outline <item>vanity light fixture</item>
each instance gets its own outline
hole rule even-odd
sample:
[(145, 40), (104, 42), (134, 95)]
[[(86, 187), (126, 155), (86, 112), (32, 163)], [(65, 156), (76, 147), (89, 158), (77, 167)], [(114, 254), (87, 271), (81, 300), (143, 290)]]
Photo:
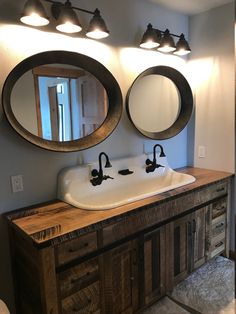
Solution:
[(24, 6), (23, 11), (23, 12), (20, 19), (22, 23), (33, 26), (43, 26), (49, 24), (49, 20), (46, 14), (46, 12), (43, 6), (39, 0), (27, 0), (27, 1)]
[[(82, 27), (75, 10), (81, 11), (93, 15), (86, 33), (86, 36), (96, 39), (101, 39), (109, 36), (109, 31), (106, 26), (105, 22), (102, 18), (98, 9), (95, 9), (95, 11), (91, 11), (83, 9), (78, 7), (74, 7), (69, 0), (66, 0), (64, 4), (53, 0), (43, 0), (50, 3), (51, 3), (51, 13), (56, 21), (56, 29), (61, 32), (66, 33), (76, 33), (81, 31)], [(43, 6), (40, 0), (27, 0), (24, 6), (23, 12), (20, 20), (25, 24), (33, 26), (43, 26), (49, 24), (49, 19)]]
[[(144, 34), (141, 41), (140, 46), (142, 48), (148, 49), (152, 49), (157, 48), (157, 50), (166, 53), (174, 53), (174, 54), (182, 56), (187, 54), (191, 52), (191, 50), (188, 43), (185, 38), (183, 33), (180, 35), (173, 34), (167, 29), (164, 31), (157, 29), (152, 27), (152, 24), (149, 23), (147, 26), (147, 29)], [(175, 44), (173, 37), (173, 36), (179, 38), (178, 42)]]

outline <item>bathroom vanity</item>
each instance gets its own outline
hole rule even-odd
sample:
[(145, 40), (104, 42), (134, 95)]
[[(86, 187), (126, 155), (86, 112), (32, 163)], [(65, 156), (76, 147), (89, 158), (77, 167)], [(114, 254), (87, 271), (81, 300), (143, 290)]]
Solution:
[(196, 181), (187, 185), (156, 195), (108, 210), (92, 211), (78, 208), (58, 200), (14, 211), (6, 214), (10, 237), (17, 314), (73, 314), (104, 313), (109, 314), (134, 313), (148, 306), (172, 290), (174, 286), (186, 277), (194, 270), (216, 255), (223, 254), (228, 255), (228, 229), (231, 174), (224, 172), (195, 168), (183, 168), (178, 171), (195, 176)]

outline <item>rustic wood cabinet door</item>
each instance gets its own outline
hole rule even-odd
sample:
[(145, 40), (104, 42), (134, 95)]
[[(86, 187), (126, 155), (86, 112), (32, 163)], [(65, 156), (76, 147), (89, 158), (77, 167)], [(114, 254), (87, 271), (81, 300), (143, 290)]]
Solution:
[(140, 267), (140, 286), (142, 287), (140, 292), (141, 294), (141, 300), (142, 306), (146, 306), (159, 298), (165, 294), (165, 273), (166, 269), (165, 260), (165, 252), (166, 248), (165, 243), (165, 227), (161, 227), (151, 232), (145, 234), (142, 238), (142, 242), (143, 244), (140, 250), (140, 254), (141, 256), (140, 261), (142, 261)]
[(167, 275), (169, 283), (168, 290), (171, 290), (174, 286), (187, 277), (188, 273), (190, 272), (191, 262), (192, 237), (192, 218), (191, 214), (190, 214), (178, 219), (177, 219), (169, 224), (169, 263), (168, 267), (170, 272)]
[(102, 283), (103, 285), (102, 290), (104, 303), (104, 307), (103, 312), (107, 314), (129, 314), (133, 313), (137, 310), (138, 306), (138, 282), (137, 278), (138, 274), (137, 267), (138, 269), (137, 250), (137, 241), (129, 241), (103, 254), (101, 258), (102, 260), (102, 272), (103, 278)]
[(207, 258), (206, 241), (206, 230), (207, 230), (206, 226), (207, 218), (206, 220), (207, 211), (208, 207), (204, 207), (199, 209), (192, 214), (192, 226), (193, 240), (193, 244), (192, 251), (193, 249), (191, 264), (191, 268), (190, 270), (192, 271), (197, 268), (204, 264)]
[(189, 273), (201, 266), (207, 259), (207, 242), (209, 242), (207, 235), (209, 228), (209, 220), (207, 216), (209, 209), (208, 205), (199, 209), (192, 213), (179, 218), (167, 225), (167, 232), (169, 247), (167, 254), (168, 263), (170, 271), (167, 275), (167, 291), (171, 290), (174, 286), (187, 277)]

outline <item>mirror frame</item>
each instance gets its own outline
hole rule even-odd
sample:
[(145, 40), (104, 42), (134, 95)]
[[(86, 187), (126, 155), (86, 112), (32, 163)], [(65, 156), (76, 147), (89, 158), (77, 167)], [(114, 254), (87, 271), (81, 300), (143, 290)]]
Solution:
[[(123, 106), (121, 90), (116, 80), (106, 67), (94, 59), (85, 55), (79, 53), (66, 51), (46, 51), (29, 57), (22, 61), (10, 72), (4, 84), (2, 94), (2, 102), (4, 111), (8, 121), (15, 130), (20, 135), (29, 142), (35, 145), (48, 150), (62, 152), (69, 152), (83, 150), (95, 146), (103, 141), (114, 131), (120, 120), (122, 113)], [(82, 138), (75, 140), (62, 142), (46, 140), (31, 133), (20, 124), (15, 117), (11, 107), (11, 93), (15, 84), (20, 77), (28, 71), (36, 67), (47, 64), (66, 64), (78, 67), (89, 72), (99, 80), (105, 89), (108, 97), (108, 111), (105, 119), (99, 128), (98, 128), (92, 133)]]
[[(180, 72), (173, 68), (166, 66), (155, 66), (150, 68), (149, 68), (143, 72), (135, 79), (127, 93), (126, 102), (126, 109), (129, 119), (137, 130), (143, 135), (151, 139), (162, 140), (170, 138), (175, 136), (182, 131), (187, 124), (191, 117), (193, 109), (193, 97), (190, 85), (189, 84), (186, 79)], [(148, 75), (161, 75), (166, 77), (170, 79), (176, 86), (179, 92), (180, 98), (180, 109), (179, 114), (175, 122), (168, 128), (162, 131), (158, 132), (149, 132), (142, 129), (137, 126), (132, 119), (130, 112), (130, 107), (129, 98), (133, 87), (137, 80)]]

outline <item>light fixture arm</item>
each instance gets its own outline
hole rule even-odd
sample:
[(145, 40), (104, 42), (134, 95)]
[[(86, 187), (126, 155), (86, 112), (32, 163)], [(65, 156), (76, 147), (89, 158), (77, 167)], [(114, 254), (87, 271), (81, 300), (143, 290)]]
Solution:
[[(71, 7), (71, 8), (76, 10), (80, 11), (93, 15), (97, 9), (95, 11), (91, 11), (84, 9), (72, 6)], [(61, 2), (56, 1), (52, 0), (43, 0), (45, 1), (53, 4), (54, 5), (59, 6), (63, 6), (65, 5)]]
[[(155, 28), (153, 28), (154, 31), (164, 34), (165, 32), (165, 31)], [(180, 38), (181, 36), (182, 35), (172, 34), (174, 33), (169, 33), (169, 35)]]

